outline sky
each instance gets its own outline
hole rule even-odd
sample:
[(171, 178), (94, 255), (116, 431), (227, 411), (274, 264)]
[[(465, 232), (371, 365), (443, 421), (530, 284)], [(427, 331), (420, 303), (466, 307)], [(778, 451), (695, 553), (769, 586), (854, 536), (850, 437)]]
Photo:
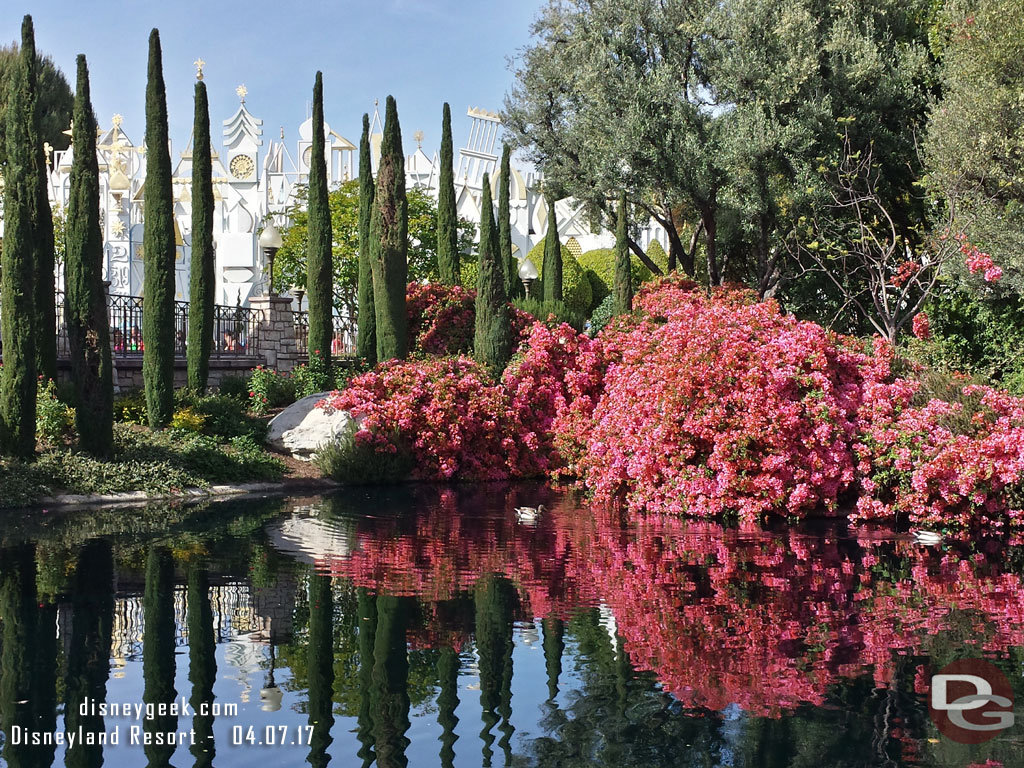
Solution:
[(51, 56), (74, 89), (77, 53), (87, 55), (93, 104), (100, 127), (109, 127), (115, 112), (124, 116), (122, 128), (133, 142), (142, 143), (149, 30), (160, 29), (172, 145), (176, 153), (183, 150), (192, 126), (196, 58), (204, 60), (214, 146), (220, 146), (221, 123), (238, 109), (237, 86), (247, 86), (246, 108), (264, 123), (264, 147), (284, 129), (287, 144), (293, 155), (299, 125), (309, 114), (315, 71), (324, 72), (325, 119), (332, 129), (358, 144), (362, 113), (371, 112), (378, 99), (382, 119), (386, 95), (396, 97), (406, 155), (416, 149), (412, 134), (421, 129), (428, 155), (439, 147), (442, 103), (451, 103), (455, 147), (463, 146), (469, 132), (468, 107), (499, 111), (513, 78), (507, 62), (528, 42), (530, 24), (546, 0), (263, 0), (218, 3), (214, 0), (46, 0), (4, 0), (5, 13), (0, 14), (0, 44), (20, 39), (21, 15), (32, 13), (38, 50)]

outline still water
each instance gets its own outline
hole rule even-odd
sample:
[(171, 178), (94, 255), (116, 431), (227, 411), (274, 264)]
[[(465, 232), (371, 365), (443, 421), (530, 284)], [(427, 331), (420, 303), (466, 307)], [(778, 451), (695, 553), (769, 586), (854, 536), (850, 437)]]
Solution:
[[(1019, 703), (1024, 697), (1024, 551), (993, 542), (923, 548), (905, 535), (816, 526), (742, 530), (662, 518), (629, 522), (541, 485), (349, 490), (335, 496), (183, 507), (8, 515), (0, 519), (0, 712), (5, 766), (222, 766), (652, 766), (819, 767), (1024, 765), (1024, 717), (987, 743), (970, 747), (942, 736), (928, 716), (929, 675), (958, 658), (987, 658), (1007, 675)], [(517, 521), (514, 506), (545, 504), (538, 520)]]

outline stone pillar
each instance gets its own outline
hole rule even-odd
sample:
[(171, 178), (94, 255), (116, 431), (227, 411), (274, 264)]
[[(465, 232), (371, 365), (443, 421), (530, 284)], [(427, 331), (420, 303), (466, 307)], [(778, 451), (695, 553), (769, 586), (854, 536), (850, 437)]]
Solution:
[(294, 328), (294, 322), (292, 306), (293, 298), (285, 296), (257, 296), (249, 299), (250, 308), (259, 313), (259, 350), (265, 360), (267, 366), (281, 372), (290, 372), (298, 364), (298, 351)]

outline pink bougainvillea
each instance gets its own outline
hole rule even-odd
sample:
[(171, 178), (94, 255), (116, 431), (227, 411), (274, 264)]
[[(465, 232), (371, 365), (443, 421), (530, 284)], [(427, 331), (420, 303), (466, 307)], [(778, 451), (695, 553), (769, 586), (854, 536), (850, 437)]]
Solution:
[(931, 338), (930, 324), (927, 314), (923, 312), (919, 312), (914, 317), (912, 321), (912, 331), (915, 337), (922, 340), (927, 340)]
[(960, 250), (965, 258), (965, 263), (971, 274), (982, 273), (985, 282), (995, 282), (1001, 279), (1003, 272), (1002, 268), (996, 265), (990, 255), (982, 251), (975, 245), (969, 242), (964, 234), (956, 238), (961, 243)]
[[(775, 302), (757, 302), (750, 292), (726, 288), (708, 295), (688, 280), (672, 277), (644, 287), (637, 297), (635, 314), (617, 318), (594, 340), (567, 326), (529, 321), (521, 312), (514, 318), (523, 343), (499, 382), (466, 357), (425, 358), (383, 364), (325, 400), (325, 407), (349, 410), (362, 419), (356, 439), (381, 451), (410, 450), (419, 480), (492, 479), (550, 474), (576, 477), (602, 502), (624, 501), (629, 509), (713, 518), (730, 512), (751, 523), (766, 514), (834, 514), (853, 509), (857, 521), (900, 520), (940, 527), (1024, 528), (1019, 490), (1024, 488), (1024, 400), (990, 388), (965, 386), (957, 402), (918, 402), (918, 381), (893, 375), (893, 346), (876, 338), (873, 348), (783, 313)], [(421, 350), (462, 348), (471, 322), (471, 294), (460, 289), (411, 285), (410, 331)], [(928, 337), (927, 317), (921, 312), (913, 321), (915, 335)]]

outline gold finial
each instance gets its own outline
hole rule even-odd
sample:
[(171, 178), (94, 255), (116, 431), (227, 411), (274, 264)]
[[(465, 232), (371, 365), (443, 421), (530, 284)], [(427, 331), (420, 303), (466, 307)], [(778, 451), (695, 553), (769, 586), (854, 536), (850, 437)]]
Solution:
[(419, 149), (423, 148), (422, 147), (422, 142), (424, 138), (425, 134), (422, 130), (417, 130), (413, 135), (414, 140), (416, 141)]
[(241, 83), (236, 89), (236, 93), (240, 99), (240, 103), (244, 104), (246, 95), (247, 95), (248, 91), (245, 85)]
[(68, 136), (73, 137), (73, 121), (72, 119), (68, 129), (62, 132), (63, 135), (67, 135)]
[(285, 131), (283, 126), (281, 126), (280, 129), (280, 138), (282, 141), (285, 137)]
[(196, 58), (198, 59), (193, 63), (197, 70), (196, 75), (196, 79), (200, 81), (204, 80), (203, 75), (203, 69), (206, 63), (205, 61), (200, 58)]
[(119, 128), (123, 121), (123, 117), (119, 114), (115, 114), (112, 118), (112, 122), (113, 126)]
[(43, 149), (45, 157), (46, 165), (48, 166), (50, 165), (51, 157), (54, 147), (48, 142), (44, 141), (43, 145)]
[(375, 104), (375, 108), (379, 106), (379, 99), (375, 99), (374, 104)]

